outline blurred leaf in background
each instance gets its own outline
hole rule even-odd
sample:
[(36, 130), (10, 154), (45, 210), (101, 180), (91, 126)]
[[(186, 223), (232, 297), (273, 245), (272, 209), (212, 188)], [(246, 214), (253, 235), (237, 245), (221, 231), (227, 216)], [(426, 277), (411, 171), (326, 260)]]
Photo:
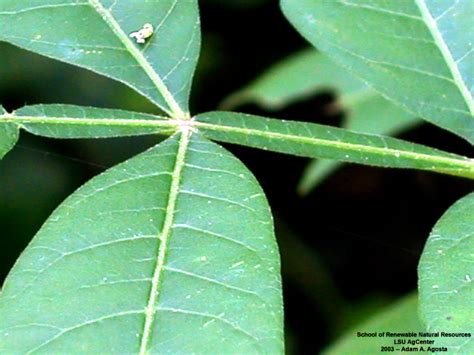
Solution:
[[(379, 337), (361, 337), (357, 336), (357, 332), (365, 332), (369, 333), (378, 332), (416, 332), (425, 330), (420, 321), (417, 314), (417, 294), (411, 294), (387, 307), (383, 310), (376, 313), (369, 319), (359, 324), (348, 331), (332, 345), (323, 352), (323, 354), (339, 355), (342, 354), (377, 354), (381, 352), (381, 348), (392, 344), (391, 338)], [(392, 353), (401, 353), (403, 352), (389, 351)]]
[[(329, 58), (313, 49), (308, 49), (291, 56), (269, 69), (259, 78), (252, 83), (225, 99), (222, 104), (222, 108), (231, 108), (248, 103), (255, 103), (268, 110), (280, 110), (287, 106), (324, 92), (330, 92), (337, 96), (337, 101), (332, 110), (343, 110), (346, 115), (341, 127), (358, 132), (379, 135), (396, 135), (423, 122), (411, 114), (388, 101), (361, 81), (353, 76), (345, 69), (336, 64)], [(316, 160), (308, 165), (300, 182), (298, 189), (301, 194), (306, 194), (340, 166), (340, 162), (328, 160)]]
[(47, 58), (43, 56), (15, 47), (9, 44), (0, 42), (0, 79), (0, 102), (4, 103), (8, 111), (27, 105), (39, 103), (65, 103), (88, 106), (107, 107), (143, 112), (160, 113), (154, 105), (140, 95), (123, 84), (109, 79), (90, 71)]

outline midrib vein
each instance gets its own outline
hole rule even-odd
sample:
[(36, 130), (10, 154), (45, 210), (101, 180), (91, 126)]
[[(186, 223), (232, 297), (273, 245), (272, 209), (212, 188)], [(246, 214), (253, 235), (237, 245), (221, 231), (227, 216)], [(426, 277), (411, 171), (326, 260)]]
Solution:
[(171, 112), (165, 107), (160, 107), (163, 109), (174, 118), (181, 119), (188, 118), (189, 114), (184, 112), (174, 98), (161, 78), (146, 59), (143, 54), (133, 43), (128, 36), (122, 29), (109, 10), (105, 8), (99, 0), (88, 0), (89, 4), (94, 8), (109, 26), (126, 48), (127, 50), (135, 59), (143, 69), (161, 94), (168, 105)]
[(422, 17), (440, 50), (453, 78), (459, 89), (467, 105), (471, 115), (474, 115), (474, 100), (462, 76), (449, 48), (446, 43), (441, 32), (440, 31), (437, 23), (433, 17), (424, 0), (414, 0), (419, 9)]
[[(262, 131), (249, 128), (245, 128), (221, 125), (217, 125), (198, 121), (194, 123), (195, 127), (218, 132), (228, 132), (241, 134), (244, 136), (250, 136), (287, 141), (291, 141), (319, 146), (332, 147), (347, 150), (377, 154), (381, 156), (396, 156), (427, 161), (434, 163), (442, 163), (454, 165), (453, 170), (459, 169), (468, 170), (470, 178), (474, 178), (474, 164), (472, 160), (460, 156), (459, 159), (421, 153), (417, 153), (399, 149), (375, 147), (371, 146), (354, 143), (350, 143), (333, 140), (324, 139), (312, 137), (305, 137), (296, 135), (280, 133), (272, 131)], [(445, 170), (448, 168), (444, 167), (439, 169)], [(216, 139), (222, 141), (227, 141), (224, 139)]]
[[(334, 140), (300, 136), (293, 134), (268, 131), (260, 131), (255, 129), (227, 126), (220, 124), (212, 124), (198, 121), (166, 120), (120, 119), (99, 119), (52, 117), (37, 117), (17, 116), (8, 114), (0, 115), (0, 123), (15, 123), (19, 125), (31, 123), (41, 123), (59, 125), (63, 124), (101, 126), (114, 127), (123, 127), (157, 128), (168, 129), (171, 131), (191, 129), (205, 129), (217, 132), (227, 132), (241, 134), (245, 136), (250, 136), (309, 144), (316, 146), (322, 146), (376, 154), (383, 156), (398, 156), (418, 160), (430, 161), (435, 164), (443, 163), (452, 165), (452, 170), (457, 170), (461, 169), (468, 172), (468, 177), (472, 178), (474, 171), (473, 161), (467, 159), (441, 156), (422, 153), (411, 152), (407, 150), (399, 149), (375, 147), (361, 144), (342, 142)], [(439, 166), (433, 169), (439, 171)]]
[(165, 215), (165, 220), (160, 235), (160, 242), (156, 266), (153, 273), (152, 284), (146, 309), (145, 310), (145, 320), (140, 347), (140, 354), (143, 355), (147, 353), (150, 345), (157, 305), (159, 299), (160, 293), (159, 289), (166, 259), (169, 241), (172, 233), (172, 228), (174, 221), (175, 210), (182, 176), (182, 171), (185, 164), (185, 159), (191, 133), (190, 130), (183, 130), (179, 143), (176, 160), (172, 176), (172, 180)]
[(175, 128), (179, 127), (180, 121), (167, 119), (167, 120), (160, 116), (156, 116), (157, 119), (125, 119), (121, 118), (117, 119), (113, 118), (84, 118), (41, 116), (19, 116), (7, 114), (5, 115), (0, 115), (0, 123), (15, 123), (19, 125), (31, 123), (32, 124), (51, 124), (60, 125), (65, 124), (82, 126), (80, 125), (89, 126), (119, 126), (130, 127), (157, 128), (164, 127)]

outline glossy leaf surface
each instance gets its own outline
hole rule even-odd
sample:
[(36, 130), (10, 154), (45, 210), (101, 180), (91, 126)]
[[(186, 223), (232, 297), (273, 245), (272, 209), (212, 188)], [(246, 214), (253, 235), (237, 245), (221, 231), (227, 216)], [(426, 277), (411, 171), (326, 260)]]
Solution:
[(474, 161), (467, 158), (439, 151), (438, 150), (392, 138), (358, 133), (342, 129), (308, 123), (292, 121), (283, 121), (239, 113), (223, 112), (211, 112), (196, 116), (195, 126), (208, 137), (216, 140), (294, 155), (315, 158), (323, 158), (383, 167), (411, 168), (442, 172), (453, 175), (474, 178)]
[(0, 299), (0, 353), (64, 353), (72, 350), (87, 353), (214, 353), (219, 343), (219, 351), (230, 353), (283, 353), (282, 307), (279, 260), (270, 211), (263, 192), (252, 174), (233, 156), (222, 148), (196, 135), (178, 134), (152, 149), (96, 177), (66, 200), (49, 219), (20, 258), (8, 278)]
[[(425, 324), (430, 332), (443, 331), (447, 333), (474, 333), (474, 281), (474, 192), (454, 204), (441, 218), (433, 229), (425, 246), (419, 266), (420, 313)], [(474, 353), (474, 341), (472, 337), (445, 337), (443, 342), (450, 352), (461, 354)]]
[[(41, 54), (89, 69), (127, 84), (151, 100), (165, 111), (176, 117), (188, 115), (188, 99), (192, 77), (197, 61), (200, 44), (199, 13), (196, 0), (156, 0), (150, 1), (102, 0), (4, 0), (0, 2), (0, 39)], [(154, 26), (154, 34), (142, 44), (136, 43), (130, 34), (139, 30), (148, 23)]]
[(472, 72), (474, 63), (472, 14), (474, 10), (474, 3), (470, 0), (450, 0), (444, 1), (422, 0), (393, 1), (343, 0), (332, 1), (318, 0), (281, 0), (282, 8), (286, 16), (299, 32), (316, 47), (326, 53), (370, 84), (377, 90), (414, 114), (474, 142), (474, 106), (473, 93), (474, 89)]
[(0, 120), (18, 123), (24, 129), (34, 134), (55, 138), (102, 138), (165, 133), (173, 133), (176, 129), (176, 125), (170, 120), (157, 116), (147, 114), (128, 111), (68, 105), (36, 105), (23, 107), (12, 114), (7, 114), (2, 117), (0, 115)]

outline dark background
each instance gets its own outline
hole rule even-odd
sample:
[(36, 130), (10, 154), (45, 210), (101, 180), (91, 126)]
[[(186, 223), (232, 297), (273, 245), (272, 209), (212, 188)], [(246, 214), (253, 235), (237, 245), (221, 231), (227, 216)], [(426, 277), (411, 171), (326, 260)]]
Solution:
[[(433, 225), (449, 206), (472, 189), (473, 185), (466, 180), (419, 171), (383, 169), (352, 165), (346, 165), (305, 198), (298, 196), (296, 186), (309, 160), (241, 147), (227, 145), (228, 149), (238, 156), (254, 173), (266, 192), (276, 218), (277, 234), (282, 255), (288, 353), (316, 353), (354, 323), (369, 316), (388, 303), (416, 289), (416, 267), (426, 239)], [(0, 281), (4, 278), (21, 252), (54, 208), (78, 187), (105, 169), (142, 151), (159, 141), (160, 137), (147, 137), (100, 140), (57, 140), (45, 139), (22, 132), (20, 142), (0, 164)], [(194, 83), (191, 108), (193, 113), (215, 110), (223, 99), (259, 75), (271, 65), (307, 45), (283, 17), (275, 0), (201, 0), (203, 35), (202, 53)], [(145, 112), (156, 112), (153, 106), (124, 86), (89, 72), (0, 43), (0, 103), (8, 110), (35, 103), (61, 103), (120, 108)], [(333, 114), (328, 108), (334, 98), (329, 91), (277, 112), (266, 112), (254, 106), (239, 107), (239, 111), (286, 119), (338, 125), (344, 112)], [(471, 154), (468, 144), (441, 129), (426, 124), (405, 134), (400, 138), (465, 155)]]

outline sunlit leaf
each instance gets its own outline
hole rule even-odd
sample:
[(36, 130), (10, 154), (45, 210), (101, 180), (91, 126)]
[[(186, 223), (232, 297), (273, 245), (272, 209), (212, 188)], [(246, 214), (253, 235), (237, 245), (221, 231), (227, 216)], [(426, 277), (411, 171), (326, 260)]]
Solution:
[(341, 0), (334, 1), (316, 0), (281, 0), (282, 9), (287, 17), (300, 33), (314, 45), (369, 83), (377, 90), (417, 116), (422, 117), (473, 142), (474, 136), (473, 64), (474, 60), (473, 48), (474, 28), (472, 24), (472, 14), (474, 10), (474, 2), (470, 0), (452, 0), (440, 1), (418, 0), (395, 1)]
[(7, 279), (0, 301), (0, 353), (66, 353), (72, 350), (87, 353), (215, 353), (217, 344), (221, 353), (283, 353), (282, 308), (279, 259), (270, 211), (263, 192), (254, 177), (236, 158), (219, 146), (194, 135), (183, 134), (174, 136), (158, 146), (100, 175), (75, 193), (55, 211), (20, 258)]
[[(418, 271), (419, 275), (420, 313), (425, 324), (430, 332), (460, 333), (474, 333), (474, 281), (474, 192), (453, 205), (441, 218), (435, 226), (428, 239), (421, 258)], [(474, 341), (472, 337), (443, 337), (443, 343), (451, 353), (462, 354), (472, 354), (474, 350)]]
[[(147, 97), (164, 110), (176, 117), (188, 115), (188, 99), (192, 77), (197, 61), (200, 44), (199, 16), (196, 0), (155, 0), (151, 1), (101, 0), (4, 0), (0, 2), (0, 39), (38, 53), (92, 70), (125, 83)], [(148, 23), (154, 26), (154, 34), (142, 44), (136, 43), (130, 34), (139, 30)]]

